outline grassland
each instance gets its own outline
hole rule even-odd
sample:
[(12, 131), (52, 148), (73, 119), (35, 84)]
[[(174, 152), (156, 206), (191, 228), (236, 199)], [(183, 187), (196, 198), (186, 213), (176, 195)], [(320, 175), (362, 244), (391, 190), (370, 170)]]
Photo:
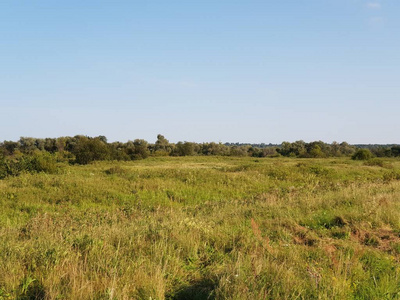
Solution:
[(161, 157), (126, 163), (101, 162), (83, 166), (66, 166), (57, 174), (25, 174), (0, 180), (0, 299), (396, 299), (400, 298), (400, 161), (392, 159), (364, 162), (341, 159), (307, 159), (207, 157)]

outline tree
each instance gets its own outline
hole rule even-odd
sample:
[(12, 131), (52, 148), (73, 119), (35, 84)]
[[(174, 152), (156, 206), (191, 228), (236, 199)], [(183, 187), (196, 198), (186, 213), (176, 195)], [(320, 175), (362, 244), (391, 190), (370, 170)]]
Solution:
[(46, 138), (45, 140), (44, 149), (49, 152), (52, 153), (56, 152), (57, 150), (57, 146), (56, 141), (58, 141), (54, 138)]
[(185, 143), (179, 142), (176, 145), (175, 149), (174, 154), (180, 156), (190, 156), (194, 154), (194, 143), (188, 142), (183, 142)]
[(97, 137), (101, 142), (102, 140), (102, 142), (107, 144), (107, 138), (105, 136), (101, 135)]
[(163, 135), (159, 134), (157, 136), (157, 141), (156, 141), (153, 149), (155, 154), (163, 156), (164, 155), (168, 155), (172, 152), (173, 148), (173, 145), (169, 143), (169, 142)]
[(37, 149), (36, 144), (36, 142), (34, 138), (28, 137), (21, 137), (19, 141), (21, 151), (25, 153), (30, 153)]
[(350, 146), (347, 142), (342, 142), (340, 145), (340, 152), (344, 155), (348, 156), (354, 154), (355, 150), (355, 147), (354, 146)]
[(119, 142), (114, 142), (110, 144), (109, 143), (110, 153), (111, 151), (110, 156), (112, 160), (125, 161), (129, 160), (131, 159), (129, 155), (127, 153), (127, 149), (126, 144)]
[(251, 149), (251, 146), (234, 146), (230, 148), (230, 155), (233, 156), (247, 156), (249, 155), (248, 152), (250, 147)]
[(303, 154), (303, 157), (312, 157), (316, 158), (321, 157), (325, 157), (329, 155), (331, 151), (330, 146), (327, 144), (321, 141), (313, 141), (315, 142), (306, 143), (305, 146), (307, 153)]
[(148, 157), (150, 153), (149, 149), (148, 148), (148, 142), (142, 139), (135, 139), (133, 143), (134, 147), (134, 158), (137, 159), (144, 159)]
[(14, 154), (15, 150), (17, 150), (19, 147), (19, 143), (11, 141), (5, 141), (1, 144), (0, 148), (1, 148), (4, 155), (10, 155)]
[(391, 147), (391, 154), (396, 157), (400, 156), (400, 146), (395, 146)]
[(229, 147), (221, 143), (218, 143), (213, 142), (209, 143), (203, 143), (200, 147), (199, 151), (204, 155), (228, 155), (230, 150)]
[(330, 155), (333, 156), (341, 156), (340, 149), (340, 144), (335, 141), (333, 142), (332, 142), (331, 146), (330, 150), (331, 148)]
[(278, 153), (279, 153), (284, 156), (287, 156), (296, 157), (304, 155), (306, 153), (305, 142), (301, 140), (300, 140), (293, 143), (287, 142), (283, 142), (281, 146), (281, 148), (277, 149)]
[(315, 143), (309, 153), (311, 157), (318, 158), (325, 157), (325, 155), (322, 151), (320, 146), (316, 144)]
[(41, 151), (45, 150), (45, 140), (43, 139), (36, 139), (35, 141), (35, 145), (37, 149)]
[(80, 164), (87, 164), (93, 161), (100, 160), (106, 160), (110, 158), (110, 148), (103, 141), (98, 138), (92, 138), (80, 136), (78, 139), (72, 152), (76, 158), (76, 162)]

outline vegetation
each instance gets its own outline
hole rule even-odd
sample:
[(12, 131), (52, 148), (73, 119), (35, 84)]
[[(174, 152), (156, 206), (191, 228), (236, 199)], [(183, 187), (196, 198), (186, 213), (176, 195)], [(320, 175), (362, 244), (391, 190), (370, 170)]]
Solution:
[(367, 160), (376, 157), (400, 157), (400, 146), (394, 145), (383, 146), (375, 145), (364, 145), (352, 146), (345, 142), (328, 144), (321, 141), (307, 143), (303, 141), (289, 142), (284, 142), (280, 145), (267, 144), (243, 144), (201, 143), (186, 142), (170, 143), (163, 135), (159, 134), (155, 143), (151, 144), (142, 139), (137, 139), (124, 143), (118, 142), (108, 143), (105, 136), (92, 137), (82, 136), (39, 139), (22, 137), (17, 142), (7, 141), (0, 143), (0, 178), (10, 175), (17, 175), (24, 171), (30, 172), (41, 171), (41, 167), (29, 166), (22, 162), (39, 156), (48, 161), (48, 168), (50, 160), (72, 164), (88, 164), (95, 161), (113, 160), (126, 161), (144, 159), (150, 156), (223, 156), (277, 157), (281, 156), (288, 157), (313, 158), (348, 157), (353, 155), (353, 159)]
[[(352, 160), (348, 157), (334, 158), (267, 158), (198, 155), (182, 157), (175, 147), (164, 141), (146, 148), (153, 157), (134, 161), (97, 161), (84, 165), (76, 165), (76, 157), (88, 150), (80, 144), (101, 145), (99, 141), (93, 142), (64, 139), (44, 142), (41, 148), (54, 150), (39, 151), (27, 141), (13, 148), (12, 154), (1, 158), (2, 172), (19, 172), (19, 176), (5, 176), (0, 185), (0, 299), (395, 299), (400, 297), (400, 161), (395, 158), (382, 158), (364, 161)], [(143, 141), (126, 145), (115, 145), (115, 149), (132, 149), (118, 154), (124, 160), (147, 152)], [(318, 144), (294, 150), (300, 155), (314, 151), (316, 157), (326, 150)], [(108, 159), (116, 154), (102, 146), (95, 159)], [(196, 144), (178, 151), (200, 151)], [(209, 145), (207, 149), (225, 148), (219, 144)], [(91, 154), (81, 159), (93, 160)], [(135, 151), (138, 144), (144, 152)], [(291, 147), (282, 145), (283, 152)]]
[(370, 150), (366, 149), (359, 149), (352, 155), (352, 159), (355, 160), (370, 160), (372, 158), (372, 154)]
[(66, 137), (41, 139), (22, 137), (17, 142), (7, 141), (0, 143), (0, 158), (9, 157), (13, 158), (40, 152), (54, 155), (58, 161), (63, 161), (72, 164), (86, 164), (96, 161), (111, 160), (126, 161), (144, 159), (150, 156), (233, 156), (268, 157), (279, 157), (322, 158), (351, 156), (355, 159), (360, 159), (361, 155), (368, 155), (364, 159), (369, 159), (373, 157), (400, 157), (400, 145), (362, 145), (352, 146), (345, 142), (328, 144), (321, 141), (316, 141), (308, 143), (300, 140), (292, 143), (284, 142), (280, 145), (225, 143), (200, 143), (186, 142), (170, 143), (163, 135), (159, 134), (155, 143), (151, 144), (142, 139), (137, 139), (124, 143), (118, 142), (108, 143), (106, 137), (100, 136), (94, 138), (80, 135), (73, 137)]

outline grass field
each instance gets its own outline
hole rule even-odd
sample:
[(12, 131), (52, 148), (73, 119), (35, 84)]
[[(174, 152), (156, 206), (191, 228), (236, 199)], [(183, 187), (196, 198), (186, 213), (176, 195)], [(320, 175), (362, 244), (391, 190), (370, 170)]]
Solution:
[(25, 174), (0, 180), (0, 299), (311, 299), (400, 299), (400, 160), (353, 161), (348, 158), (324, 159), (241, 158), (223, 157), (160, 157), (132, 162), (104, 162), (83, 166), (65, 166), (56, 174)]

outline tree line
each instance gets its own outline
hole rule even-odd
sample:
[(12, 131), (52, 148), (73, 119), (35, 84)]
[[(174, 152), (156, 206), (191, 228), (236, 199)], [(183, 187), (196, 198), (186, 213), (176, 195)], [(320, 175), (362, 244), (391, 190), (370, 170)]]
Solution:
[(400, 157), (400, 145), (382, 146), (373, 145), (369, 148), (365, 146), (357, 147), (344, 142), (340, 143), (334, 142), (330, 144), (319, 141), (307, 143), (303, 141), (285, 142), (279, 145), (268, 144), (234, 144), (184, 142), (170, 143), (163, 135), (159, 134), (154, 144), (142, 139), (137, 139), (123, 143), (119, 142), (108, 142), (105, 136), (92, 137), (80, 135), (72, 137), (47, 138), (43, 139), (28, 137), (22, 137), (17, 141), (4, 141), (0, 143), (0, 178), (10, 175), (16, 175), (24, 171), (45, 171), (50, 172), (56, 170), (56, 165), (61, 163), (78, 164), (87, 164), (95, 161), (110, 160), (127, 161), (131, 160), (144, 159), (150, 156), (183, 156), (204, 155), (266, 157), (275, 157), (282, 156), (286, 157), (315, 158), (351, 156), (355, 159), (362, 156), (356, 151), (366, 150), (368, 154), (361, 157)]

